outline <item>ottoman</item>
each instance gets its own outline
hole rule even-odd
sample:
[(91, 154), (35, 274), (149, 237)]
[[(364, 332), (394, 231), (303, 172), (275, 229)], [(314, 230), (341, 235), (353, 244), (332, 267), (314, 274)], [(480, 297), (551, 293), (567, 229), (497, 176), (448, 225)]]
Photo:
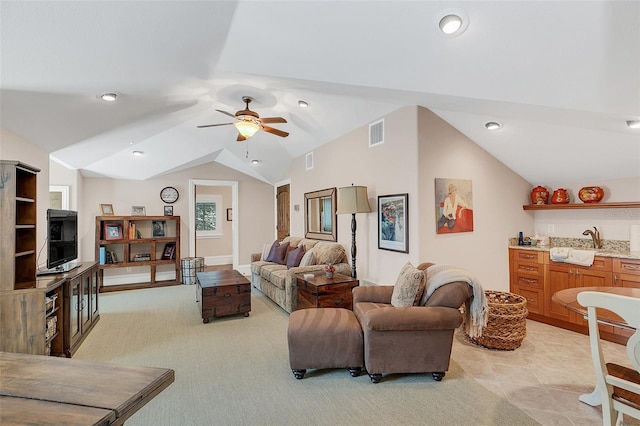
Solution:
[(363, 365), (363, 335), (358, 321), (352, 311), (341, 308), (312, 308), (294, 311), (289, 317), (288, 330), (288, 341), (290, 366), (296, 379), (302, 379), (307, 369), (342, 368), (348, 368), (352, 377), (359, 376)]

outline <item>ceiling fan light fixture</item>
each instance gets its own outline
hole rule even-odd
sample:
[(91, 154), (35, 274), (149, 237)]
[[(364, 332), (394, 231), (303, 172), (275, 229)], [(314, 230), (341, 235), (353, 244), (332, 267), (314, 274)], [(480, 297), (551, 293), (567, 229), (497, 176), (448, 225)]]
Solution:
[(246, 138), (250, 138), (252, 136), (260, 129), (259, 125), (252, 121), (246, 121), (242, 120), (235, 123), (234, 124), (240, 134)]
[(492, 121), (488, 121), (490, 122), (485, 123), (485, 127), (489, 130), (497, 130), (501, 128), (502, 128), (502, 124)]
[(628, 127), (632, 129), (640, 129), (640, 120), (630, 120), (626, 121)]
[(109, 92), (111, 93), (105, 93), (101, 95), (100, 94), (100, 99), (104, 100), (105, 101), (112, 102), (116, 100), (117, 96), (117, 94), (115, 93)]

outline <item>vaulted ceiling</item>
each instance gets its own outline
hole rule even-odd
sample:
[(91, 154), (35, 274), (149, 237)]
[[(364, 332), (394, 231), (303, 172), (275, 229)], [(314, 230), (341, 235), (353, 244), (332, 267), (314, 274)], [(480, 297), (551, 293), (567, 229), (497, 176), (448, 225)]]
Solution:
[[(39, 1), (0, 1), (0, 124), (51, 153), (53, 157), (87, 175), (140, 180), (214, 160), (269, 183), (277, 182), (291, 160), (407, 104), (429, 108), (533, 184), (554, 184), (640, 176), (640, 131), (627, 128), (625, 120), (640, 119), (640, 1), (468, 1)], [(229, 122), (230, 118), (214, 110), (238, 111), (245, 95), (255, 98), (250, 108), (263, 116), (283, 116), (289, 123), (271, 126), (291, 133), (286, 139), (260, 131), (247, 142), (237, 142), (233, 125), (198, 129), (198, 125)], [(469, 27), (459, 36), (448, 37), (439, 32), (438, 20), (450, 10), (466, 18)], [(97, 97), (104, 92), (116, 92), (118, 99), (108, 104)], [(498, 121), (504, 127), (491, 133), (485, 127), (486, 121)], [(297, 100), (305, 100), (310, 106), (302, 110)], [(145, 152), (140, 158), (131, 155), (133, 149)]]

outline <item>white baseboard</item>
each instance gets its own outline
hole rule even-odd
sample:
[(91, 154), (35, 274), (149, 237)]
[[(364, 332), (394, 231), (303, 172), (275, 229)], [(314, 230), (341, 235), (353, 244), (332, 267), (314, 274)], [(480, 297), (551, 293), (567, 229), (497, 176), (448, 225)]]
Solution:
[(231, 255), (225, 255), (223, 256), (206, 256), (204, 257), (204, 261), (205, 265), (210, 265), (212, 266), (217, 265), (221, 265), (232, 264), (233, 262), (233, 256)]

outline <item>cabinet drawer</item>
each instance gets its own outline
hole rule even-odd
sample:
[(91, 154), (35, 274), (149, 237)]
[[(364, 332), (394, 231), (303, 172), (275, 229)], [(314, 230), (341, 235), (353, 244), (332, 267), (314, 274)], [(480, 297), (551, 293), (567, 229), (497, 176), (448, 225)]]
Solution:
[(613, 261), (613, 271), (618, 273), (622, 273), (636, 275), (640, 275), (640, 260), (632, 259), (626, 259), (614, 258)]
[(222, 286), (206, 287), (202, 288), (202, 293), (203, 297), (229, 297), (234, 295), (250, 293), (250, 284), (237, 284), (235, 285), (228, 285)]
[(542, 290), (544, 289), (544, 275), (531, 275), (516, 273), (515, 278), (515, 283), (518, 287), (522, 286), (531, 287)]
[(526, 262), (518, 261), (514, 261), (514, 273), (521, 275), (529, 275), (544, 276), (544, 264), (535, 264)]
[(519, 287), (517, 289), (517, 293), (525, 298), (527, 302), (526, 307), (529, 312), (539, 314), (544, 314), (543, 303), (543, 289), (538, 290)]
[(512, 250), (513, 254), (513, 260), (516, 261), (532, 263), (543, 263), (543, 252), (534, 251), (530, 250), (521, 250), (516, 249)]

